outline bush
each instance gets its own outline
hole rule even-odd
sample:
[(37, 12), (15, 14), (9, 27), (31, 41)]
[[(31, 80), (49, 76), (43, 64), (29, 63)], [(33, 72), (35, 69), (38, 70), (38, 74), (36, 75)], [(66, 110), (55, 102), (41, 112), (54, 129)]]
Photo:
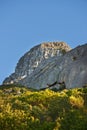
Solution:
[(78, 108), (83, 107), (84, 103), (84, 101), (82, 97), (80, 96), (76, 97), (74, 96), (70, 96), (70, 99), (69, 97), (71, 105), (76, 108)]
[[(66, 89), (62, 91), (57, 92), (47, 89), (44, 91), (34, 91), (27, 88), (19, 87), (14, 86), (14, 88), (10, 86), (7, 87), (5, 85), (3, 89), (0, 89), (0, 130), (86, 130), (87, 128), (87, 88), (79, 88), (67, 90)], [(10, 90), (10, 93), (8, 93), (8, 90)], [(20, 94), (17, 93), (20, 91)]]

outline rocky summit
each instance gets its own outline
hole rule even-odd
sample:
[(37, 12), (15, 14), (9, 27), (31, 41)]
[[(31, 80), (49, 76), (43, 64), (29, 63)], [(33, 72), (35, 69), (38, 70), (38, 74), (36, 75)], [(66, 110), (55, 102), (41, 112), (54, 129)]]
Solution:
[(19, 84), (24, 85), (30, 88), (39, 89), (50, 88), (54, 88), (56, 87), (57, 89), (66, 88), (72, 88), (85, 86), (87, 83), (87, 44), (85, 44), (81, 46), (75, 47), (77, 48), (72, 49), (64, 42), (47, 42), (36, 46), (29, 51), (20, 58), (15, 69), (15, 72), (8, 77), (3, 81), (3, 84)]

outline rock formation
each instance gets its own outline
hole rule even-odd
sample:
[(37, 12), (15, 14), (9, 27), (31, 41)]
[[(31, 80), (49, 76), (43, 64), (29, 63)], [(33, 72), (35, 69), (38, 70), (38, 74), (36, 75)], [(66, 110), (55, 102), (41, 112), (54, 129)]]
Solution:
[(57, 87), (59, 90), (64, 83), (65, 85), (65, 87), (68, 88), (81, 87), (86, 84), (87, 84), (87, 78), (86, 80), (87, 74), (87, 44), (80, 46), (76, 47), (76, 48), (71, 50), (71, 49), (66, 43), (62, 42), (50, 42), (46, 43), (43, 43), (33, 48), (23, 56), (22, 56), (17, 64), (16, 68), (14, 73), (4, 80), (3, 84), (11, 84), (15, 83), (24, 85), (31, 88), (39, 89), (43, 89), (47, 87)]

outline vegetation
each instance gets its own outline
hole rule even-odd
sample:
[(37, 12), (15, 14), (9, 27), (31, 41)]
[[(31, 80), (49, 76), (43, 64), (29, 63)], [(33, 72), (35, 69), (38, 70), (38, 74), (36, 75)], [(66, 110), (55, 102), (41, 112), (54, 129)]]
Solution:
[(67, 50), (63, 49), (61, 50), (63, 55), (66, 54), (66, 51)]
[(86, 130), (87, 128), (87, 88), (78, 88), (67, 90), (66, 89), (59, 92), (56, 92), (52, 90), (47, 89), (43, 91), (34, 91), (30, 89), (23, 87), (15, 85), (10, 86), (6, 85), (8, 86), (1, 86), (0, 89), (0, 130)]

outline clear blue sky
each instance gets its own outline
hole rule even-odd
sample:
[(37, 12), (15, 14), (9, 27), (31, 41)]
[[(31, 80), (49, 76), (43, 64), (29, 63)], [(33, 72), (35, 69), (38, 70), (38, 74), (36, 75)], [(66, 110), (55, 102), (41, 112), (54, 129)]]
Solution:
[(73, 48), (79, 45), (80, 44), (81, 45), (85, 43), (87, 43), (87, 0), (0, 0), (0, 84), (1, 84), (5, 77), (9, 76), (15, 69), (15, 67), (20, 57), (27, 51), (32, 47), (42, 42), (47, 41), (64, 41), (70, 45)]

